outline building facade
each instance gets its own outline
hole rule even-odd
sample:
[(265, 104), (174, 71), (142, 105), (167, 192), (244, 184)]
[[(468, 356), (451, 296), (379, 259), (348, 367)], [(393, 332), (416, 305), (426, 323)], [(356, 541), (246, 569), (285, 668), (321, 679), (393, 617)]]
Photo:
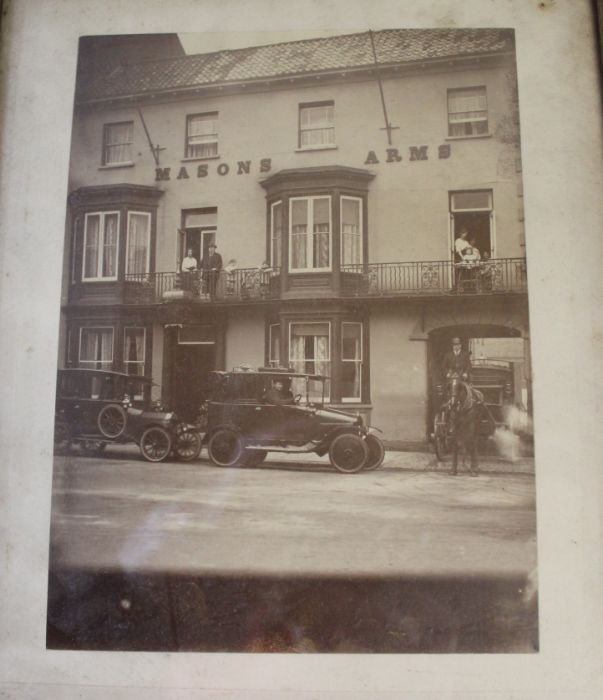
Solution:
[[(513, 32), (506, 30), (385, 30), (121, 65), (79, 81), (74, 116), (67, 218), (60, 365), (116, 369), (153, 377), (166, 402), (185, 415), (193, 415), (203, 397), (205, 372), (242, 365), (278, 365), (328, 375), (328, 401), (334, 406), (364, 412), (391, 443), (423, 443), (429, 433), (441, 357), (454, 334), (486, 357), (489, 338), (509, 338), (519, 399), (530, 404), (529, 333), (518, 109)], [(454, 264), (454, 240), (465, 227), (484, 260), (473, 266)], [(213, 242), (222, 260), (222, 270), (199, 272), (182, 270), (188, 250), (200, 266)]]

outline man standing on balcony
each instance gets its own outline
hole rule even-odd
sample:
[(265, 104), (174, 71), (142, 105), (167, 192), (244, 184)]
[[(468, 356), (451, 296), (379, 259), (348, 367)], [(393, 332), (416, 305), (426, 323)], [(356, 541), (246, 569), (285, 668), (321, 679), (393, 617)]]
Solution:
[(212, 299), (215, 295), (219, 274), (222, 268), (222, 258), (220, 254), (216, 252), (217, 248), (216, 244), (212, 242), (209, 246), (208, 254), (203, 257), (201, 264), (203, 287), (204, 293), (208, 293)]

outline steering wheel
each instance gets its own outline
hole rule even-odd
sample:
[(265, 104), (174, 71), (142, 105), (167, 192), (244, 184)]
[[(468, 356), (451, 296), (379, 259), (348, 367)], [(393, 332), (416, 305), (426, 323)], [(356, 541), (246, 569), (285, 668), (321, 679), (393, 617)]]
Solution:
[(302, 396), (303, 395), (299, 393), (295, 395), (294, 399), (294, 403), (298, 404), (299, 403), (300, 403)]

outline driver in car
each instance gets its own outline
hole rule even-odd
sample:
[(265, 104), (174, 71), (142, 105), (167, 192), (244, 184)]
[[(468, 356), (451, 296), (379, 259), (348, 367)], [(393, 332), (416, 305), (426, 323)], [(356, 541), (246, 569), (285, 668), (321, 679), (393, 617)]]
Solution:
[(289, 388), (285, 388), (284, 382), (280, 379), (277, 378), (272, 381), (272, 386), (266, 393), (264, 399), (267, 404), (278, 405), (294, 405), (294, 398), (292, 393)]

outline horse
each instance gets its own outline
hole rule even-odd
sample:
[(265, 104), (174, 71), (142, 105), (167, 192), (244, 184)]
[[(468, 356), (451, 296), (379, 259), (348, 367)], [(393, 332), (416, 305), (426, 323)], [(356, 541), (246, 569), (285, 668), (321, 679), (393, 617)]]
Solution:
[(449, 399), (446, 405), (448, 417), (447, 423), (449, 440), (452, 444), (452, 466), (450, 474), (456, 477), (458, 470), (458, 458), (459, 450), (470, 456), (470, 476), (478, 476), (478, 448), (479, 426), (483, 415), (486, 414), (490, 422), (494, 423), (493, 419), (484, 402), (483, 394), (457, 375), (451, 375), (448, 383)]

